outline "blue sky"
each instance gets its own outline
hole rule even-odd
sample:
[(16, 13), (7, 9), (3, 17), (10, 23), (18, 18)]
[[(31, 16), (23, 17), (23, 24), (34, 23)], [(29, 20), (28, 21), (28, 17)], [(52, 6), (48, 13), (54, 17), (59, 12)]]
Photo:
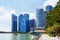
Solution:
[(41, 9), (40, 8), (46, 9), (44, 8), (48, 5), (52, 5), (54, 7), (58, 1), (59, 0), (0, 0), (0, 31), (11, 31), (11, 25), (12, 27), (11, 23), (12, 25), (11, 20), (11, 15), (12, 13), (17, 15), (21, 14), (26, 13), (26, 12), (30, 14), (30, 19), (35, 18), (36, 17), (35, 13), (37, 8)]
[(43, 8), (43, 3), (47, 0), (0, 0), (0, 6), (2, 6), (6, 8), (11, 8), (16, 9), (17, 12), (24, 12), (22, 11), (29, 12), (35, 12), (36, 8)]

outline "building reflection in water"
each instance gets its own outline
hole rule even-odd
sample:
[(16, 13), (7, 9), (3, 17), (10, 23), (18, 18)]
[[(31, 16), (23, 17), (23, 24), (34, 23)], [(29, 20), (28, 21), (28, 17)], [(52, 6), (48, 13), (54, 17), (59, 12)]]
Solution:
[(33, 35), (27, 34), (21, 34), (15, 35), (17, 34), (12, 34), (12, 40), (36, 40), (37, 38), (38, 37)]
[(29, 35), (27, 34), (18, 34), (18, 40), (29, 40)]

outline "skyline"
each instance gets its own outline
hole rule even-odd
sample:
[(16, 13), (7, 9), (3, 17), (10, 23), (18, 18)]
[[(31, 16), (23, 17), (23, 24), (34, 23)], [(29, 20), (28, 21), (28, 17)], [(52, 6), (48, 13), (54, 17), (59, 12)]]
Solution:
[[(36, 8), (41, 8), (42, 7), (44, 9), (45, 6), (47, 5), (52, 5), (52, 6), (55, 6), (58, 0), (53, 0), (53, 3), (52, 3), (52, 0), (50, 1), (49, 0), (45, 0), (43, 1), (43, 0), (39, 0), (37, 1), (37, 0), (29, 0), (27, 1), (27, 0), (21, 0), (21, 4), (19, 0), (2, 0), (0, 1), (0, 31), (11, 31), (11, 15), (13, 13), (17, 15), (19, 15), (20, 13), (25, 13), (25, 12), (32, 13), (30, 15), (33, 15), (31, 16), (32, 19), (32, 16), (35, 14), (36, 11), (35, 10), (36, 10)], [(48, 2), (50, 2), (49, 4)], [(54, 3), (54, 2), (56, 2)], [(37, 4), (39, 4), (37, 5)], [(47, 3), (48, 3), (48, 4)], [(52, 3), (52, 4), (51, 3)], [(22, 5), (21, 5), (22, 4)], [(26, 8), (26, 9), (25, 8)], [(34, 18), (34, 17), (33, 17)], [(2, 26), (2, 27), (1, 27)]]

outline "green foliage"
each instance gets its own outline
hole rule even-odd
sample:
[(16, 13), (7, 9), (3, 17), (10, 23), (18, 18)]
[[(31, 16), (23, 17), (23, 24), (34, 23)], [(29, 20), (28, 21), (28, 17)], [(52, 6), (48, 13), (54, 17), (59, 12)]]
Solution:
[(52, 25), (53, 29), (56, 33), (56, 34), (60, 34), (60, 25), (53, 25), (53, 27)]
[[(46, 33), (47, 31), (49, 36), (50, 35), (51, 36), (56, 34), (56, 35), (60, 34), (60, 25), (56, 24), (55, 24), (51, 27), (46, 28)], [(53, 34), (51, 33), (56, 32)]]
[(47, 20), (47, 25), (48, 25), (52, 26), (53, 24), (58, 23), (60, 24), (60, 4), (58, 5), (57, 3), (56, 7), (52, 8), (54, 9), (50, 11), (49, 16), (48, 14), (46, 18)]
[(53, 10), (50, 11), (46, 18), (47, 20), (46, 21), (47, 23), (45, 28), (47, 32), (52, 33), (52, 32), (56, 32), (57, 35), (60, 34), (60, 0), (59, 1), (55, 7), (54, 6)]
[(53, 36), (53, 34), (48, 33), (48, 36)]

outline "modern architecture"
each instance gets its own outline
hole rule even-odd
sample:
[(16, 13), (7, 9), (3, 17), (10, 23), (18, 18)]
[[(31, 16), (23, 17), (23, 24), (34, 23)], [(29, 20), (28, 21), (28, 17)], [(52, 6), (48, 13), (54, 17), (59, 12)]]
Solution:
[(12, 15), (12, 32), (17, 32), (17, 16), (13, 14)]
[(40, 29), (44, 29), (45, 23), (46, 17), (45, 19), (46, 16), (44, 11), (42, 10), (44, 9), (37, 9), (36, 12), (36, 25), (37, 27), (36, 28)]

